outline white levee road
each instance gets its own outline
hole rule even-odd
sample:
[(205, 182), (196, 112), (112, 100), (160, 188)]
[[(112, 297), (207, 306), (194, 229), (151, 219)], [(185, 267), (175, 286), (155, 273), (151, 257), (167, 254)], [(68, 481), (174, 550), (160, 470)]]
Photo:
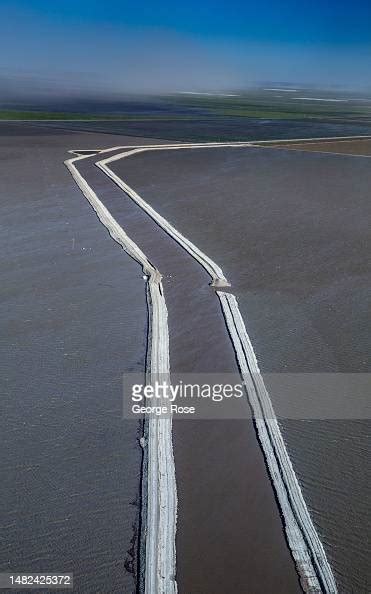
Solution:
[[(109, 165), (116, 161), (150, 151), (187, 150), (206, 148), (239, 147), (243, 148), (254, 147), (253, 142), (239, 143), (199, 143), (113, 147), (98, 153), (120, 152), (96, 162), (97, 167), (105, 174), (170, 236), (190, 254), (208, 273), (221, 305), (228, 333), (231, 339), (240, 371), (246, 386), (247, 397), (254, 414), (258, 437), (282, 513), (287, 538), (304, 591), (336, 594), (337, 589), (334, 577), (323, 547), (307, 508), (275, 415), (271, 400), (264, 384), (250, 340), (235, 297), (230, 291), (219, 290), (230, 286), (220, 266), (196, 246), (140, 196), (135, 190), (110, 169)], [(176, 552), (175, 545), (177, 502), (174, 460), (172, 446), (172, 427), (170, 419), (156, 419), (149, 422), (148, 443), (148, 488), (145, 574), (145, 589), (147, 594), (163, 593), (171, 594), (177, 591), (175, 576), (176, 572)], [(91, 153), (65, 161), (76, 182), (113, 238), (142, 266), (143, 271), (148, 277), (150, 320), (150, 374), (170, 373), (170, 361), (166, 304), (160, 273), (112, 216), (76, 168), (75, 163), (92, 155)]]

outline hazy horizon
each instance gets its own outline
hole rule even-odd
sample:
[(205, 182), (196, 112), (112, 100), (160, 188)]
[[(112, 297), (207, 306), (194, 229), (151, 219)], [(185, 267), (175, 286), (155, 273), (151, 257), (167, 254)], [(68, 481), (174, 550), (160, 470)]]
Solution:
[(76, 2), (66, 0), (49, 3), (44, 0), (5, 0), (0, 7), (0, 43), (2, 59), (0, 63), (0, 101), (87, 96), (103, 97), (129, 94), (244, 90), (255, 86), (280, 84), (361, 90), (371, 89), (371, 36), (370, 32), (371, 6), (364, 0), (351, 2), (329, 0), (324, 7), (316, 8), (307, 0), (302, 1), (300, 6), (290, 0), (283, 5), (276, 0), (270, 0), (263, 5), (235, 0), (227, 5), (220, 2), (205, 2), (201, 5), (192, 0), (186, 5), (173, 6), (167, 1), (155, 6), (145, 2), (137, 7), (127, 2), (113, 0), (101, 10), (101, 4), (96, 0)]

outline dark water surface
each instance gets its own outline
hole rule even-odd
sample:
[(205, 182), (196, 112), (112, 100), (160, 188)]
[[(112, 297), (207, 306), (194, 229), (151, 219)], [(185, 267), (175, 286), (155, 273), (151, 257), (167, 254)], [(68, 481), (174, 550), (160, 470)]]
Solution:
[[(63, 165), (68, 149), (151, 143), (142, 138), (124, 138), (116, 134), (145, 134), (148, 138), (223, 139), (298, 137), (370, 133), (365, 127), (255, 121), (228, 119), (222, 128), (219, 122), (150, 125), (146, 122), (70, 124), (0, 124), (1, 214), (2, 240), (0, 321), (1, 325), (2, 447), (0, 470), (2, 477), (0, 563), (1, 571), (73, 571), (76, 592), (135, 592), (141, 453), (137, 423), (122, 422), (122, 372), (144, 370), (147, 318), (142, 270), (112, 241)], [(370, 170), (367, 160), (264, 149), (199, 150), (145, 154), (115, 165), (115, 170), (222, 267), (232, 284), (263, 371), (368, 371), (367, 299), (370, 293), (370, 272), (367, 266)], [(283, 535), (280, 518), (252, 425), (243, 421), (209, 422), (181, 421), (175, 425), (174, 440), (179, 493), (178, 570), (180, 592), (196, 594), (220, 593), (287, 594), (298, 591), (298, 582)], [(284, 433), (303, 491), (335, 572), (342, 593), (366, 593), (371, 582), (368, 576), (366, 455), (369, 424), (364, 421), (308, 421), (285, 421)], [(221, 314), (202, 269), (93, 166), (94, 157), (79, 167), (113, 214), (162, 271), (168, 304), (172, 364), (179, 370), (230, 371), (235, 364)]]
[[(145, 153), (113, 164), (112, 168), (149, 203), (222, 267), (236, 293), (262, 372), (329, 372), (346, 373), (369, 372), (370, 351), (369, 326), (371, 275), (369, 256), (370, 238), (369, 230), (371, 169), (368, 159), (268, 149), (225, 149), (219, 148)], [(368, 526), (370, 498), (366, 479), (369, 469), (367, 439), (371, 428), (368, 420), (307, 421), (282, 421), (284, 435), (306, 499), (336, 575), (341, 593), (365, 593), (370, 585)]]
[[(73, 572), (76, 592), (134, 592), (136, 579), (141, 454), (138, 424), (122, 421), (122, 372), (144, 370), (147, 323), (144, 287), (141, 269), (111, 240), (63, 165), (69, 148), (108, 147), (113, 141), (108, 137), (16, 124), (1, 124), (1, 139), (3, 252), (1, 317), (2, 333), (2, 478), (0, 567), (4, 571), (53, 571)], [(285, 542), (277, 508), (251, 423), (196, 424), (179, 423), (177, 444), (178, 491), (180, 500), (178, 577), (181, 592), (244, 592), (253, 585), (254, 591), (292, 593), (299, 591), (297, 576)], [(187, 264), (196, 282), (199, 311), (189, 308), (183, 285), (168, 275), (164, 281), (173, 318), (198, 326), (200, 336), (207, 338), (207, 324), (210, 319), (220, 337), (210, 352), (204, 344), (193, 341), (193, 352), (189, 345), (190, 333), (182, 323), (170, 325), (173, 358), (184, 370), (195, 369), (196, 362), (212, 371), (222, 358), (227, 370), (235, 367), (234, 356), (225, 332), (221, 313), (203, 272), (187, 255)], [(163, 234), (160, 243), (156, 225), (150, 235), (142, 231), (145, 217), (95, 168), (87, 163), (87, 175), (122, 224), (150, 243), (145, 247), (176, 268), (180, 250), (167, 250), (173, 243)], [(115, 138), (115, 143), (128, 144), (128, 138)], [(247, 444), (251, 454), (246, 458), (243, 446)]]
[(122, 372), (142, 370), (146, 347), (147, 314), (141, 270), (106, 233), (63, 164), (67, 149), (108, 144), (109, 138), (0, 124), (1, 214), (1, 300), (0, 313), (1, 335), (1, 433), (0, 570), (6, 572), (74, 572), (74, 591), (83, 593), (134, 592), (137, 560), (137, 541), (141, 455), (137, 422), (122, 421)]
[[(227, 592), (263, 594), (269, 593), (290, 594), (300, 591), (298, 580), (285, 540), (279, 513), (252, 422), (235, 420), (223, 421), (179, 420), (174, 422), (173, 435), (178, 496), (179, 501), (177, 535), (177, 579), (180, 592), (196, 594), (223, 594)], [(203, 269), (108, 178), (94, 164), (98, 157), (92, 157), (79, 164), (78, 168), (115, 218), (161, 272), (169, 319), (170, 349), (170, 367), (173, 372), (214, 373), (236, 373), (237, 369), (234, 352), (226, 330), (218, 299), (209, 285), (210, 279)], [(142, 176), (151, 181), (151, 171), (142, 171)]]
[(71, 122), (49, 122), (39, 124), (35, 122), (31, 125), (45, 127), (46, 125), (52, 129), (75, 130), (95, 132), (101, 132), (114, 135), (120, 134), (172, 140), (201, 142), (199, 141), (259, 140), (302, 138), (338, 136), (365, 135), (371, 135), (371, 126), (360, 123), (335, 123), (327, 121), (283, 120), (262, 119), (246, 117), (225, 117), (200, 116), (177, 121), (166, 116), (162, 119), (149, 121), (139, 121)]

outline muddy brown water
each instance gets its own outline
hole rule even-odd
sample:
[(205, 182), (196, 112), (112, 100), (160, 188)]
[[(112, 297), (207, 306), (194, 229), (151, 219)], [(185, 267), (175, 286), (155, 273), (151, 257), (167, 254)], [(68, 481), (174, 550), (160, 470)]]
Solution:
[[(1, 206), (2, 248), (1, 357), (3, 405), (1, 470), (4, 489), (0, 510), (3, 528), (0, 561), (2, 571), (74, 571), (76, 592), (133, 592), (135, 588), (136, 545), (141, 452), (137, 442), (138, 426), (121, 420), (122, 372), (144, 369), (147, 321), (143, 276), (138, 266), (111, 240), (62, 164), (68, 149), (151, 143), (147, 140), (31, 125), (0, 123)], [(222, 266), (236, 293), (261, 367), (268, 371), (368, 371), (367, 297), (370, 289), (366, 255), (369, 175), (366, 158), (360, 160), (276, 151), (250, 150), (248, 156), (230, 149), (223, 152), (147, 154), (114, 166), (149, 202)], [(283, 534), (282, 525), (252, 425), (243, 421), (203, 422), (178, 421), (174, 433), (180, 507), (178, 539), (178, 578), (181, 592), (287, 593), (300, 590)], [(367, 532), (368, 497), (366, 471), (368, 424), (363, 421), (285, 422), (284, 433), (305, 496), (334, 569), (341, 592), (367, 592), (369, 582)], [(136, 241), (150, 251), (166, 269), (164, 283), (168, 303), (172, 363), (180, 370), (219, 370), (235, 370), (234, 355), (224, 333), (221, 315), (204, 272), (156, 226), (144, 226), (144, 218), (102, 174), (96, 175), (90, 159), (85, 174)], [(188, 287), (177, 271), (179, 262), (193, 281)], [(193, 341), (190, 325), (197, 330), (197, 341)]]
[[(113, 164), (112, 168), (149, 203), (222, 267), (238, 299), (261, 369), (265, 372), (348, 373), (369, 372), (370, 352), (369, 321), (371, 285), (369, 220), (371, 216), (369, 194), (371, 175), (368, 159), (273, 149), (219, 148), (145, 153)], [(325, 420), (281, 421), (285, 439), (308, 505), (334, 571), (341, 592), (367, 592), (370, 582), (368, 555), (369, 494), (366, 477), (369, 471), (369, 419)]]
[[(285, 540), (279, 512), (253, 426), (252, 421), (204, 421), (179, 420), (174, 422), (173, 440), (179, 502), (177, 540), (177, 575), (179, 591), (197, 593), (253, 592), (257, 594), (271, 592), (300, 592), (298, 580)], [(227, 333), (219, 302), (213, 289), (209, 286), (210, 278), (203, 269), (107, 177), (93, 165), (97, 156), (80, 163), (78, 168), (115, 218), (161, 272), (169, 318), (170, 350), (170, 369), (175, 372), (212, 373), (236, 373), (237, 369), (234, 351)]]
[(1, 213), (1, 299), (0, 306), (1, 432), (0, 569), (4, 572), (73, 572), (75, 593), (134, 592), (137, 560), (138, 498), (141, 475), (141, 452), (137, 422), (122, 421), (122, 372), (143, 370), (147, 336), (147, 311), (142, 279), (137, 266), (107, 235), (63, 164), (68, 149), (111, 145), (107, 135), (69, 133), (17, 124), (0, 123)]
[(283, 148), (293, 150), (300, 150), (316, 152), (338, 153), (346, 155), (371, 156), (371, 139), (360, 139), (358, 140), (342, 141), (338, 142), (336, 141), (314, 142), (299, 144), (293, 143), (292, 145), (288, 144), (276, 145), (276, 148)]

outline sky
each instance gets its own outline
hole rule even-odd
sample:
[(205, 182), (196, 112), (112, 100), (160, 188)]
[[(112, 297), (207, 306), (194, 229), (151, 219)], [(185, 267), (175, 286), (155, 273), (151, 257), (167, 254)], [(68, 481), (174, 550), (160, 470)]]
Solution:
[(0, 95), (49, 93), (57, 95), (89, 93), (93, 94), (223, 90), (240, 89), (259, 84), (274, 83), (371, 88), (371, 0), (199, 0), (150, 2), (143, 0), (136, 2), (123, 0), (0, 0)]

